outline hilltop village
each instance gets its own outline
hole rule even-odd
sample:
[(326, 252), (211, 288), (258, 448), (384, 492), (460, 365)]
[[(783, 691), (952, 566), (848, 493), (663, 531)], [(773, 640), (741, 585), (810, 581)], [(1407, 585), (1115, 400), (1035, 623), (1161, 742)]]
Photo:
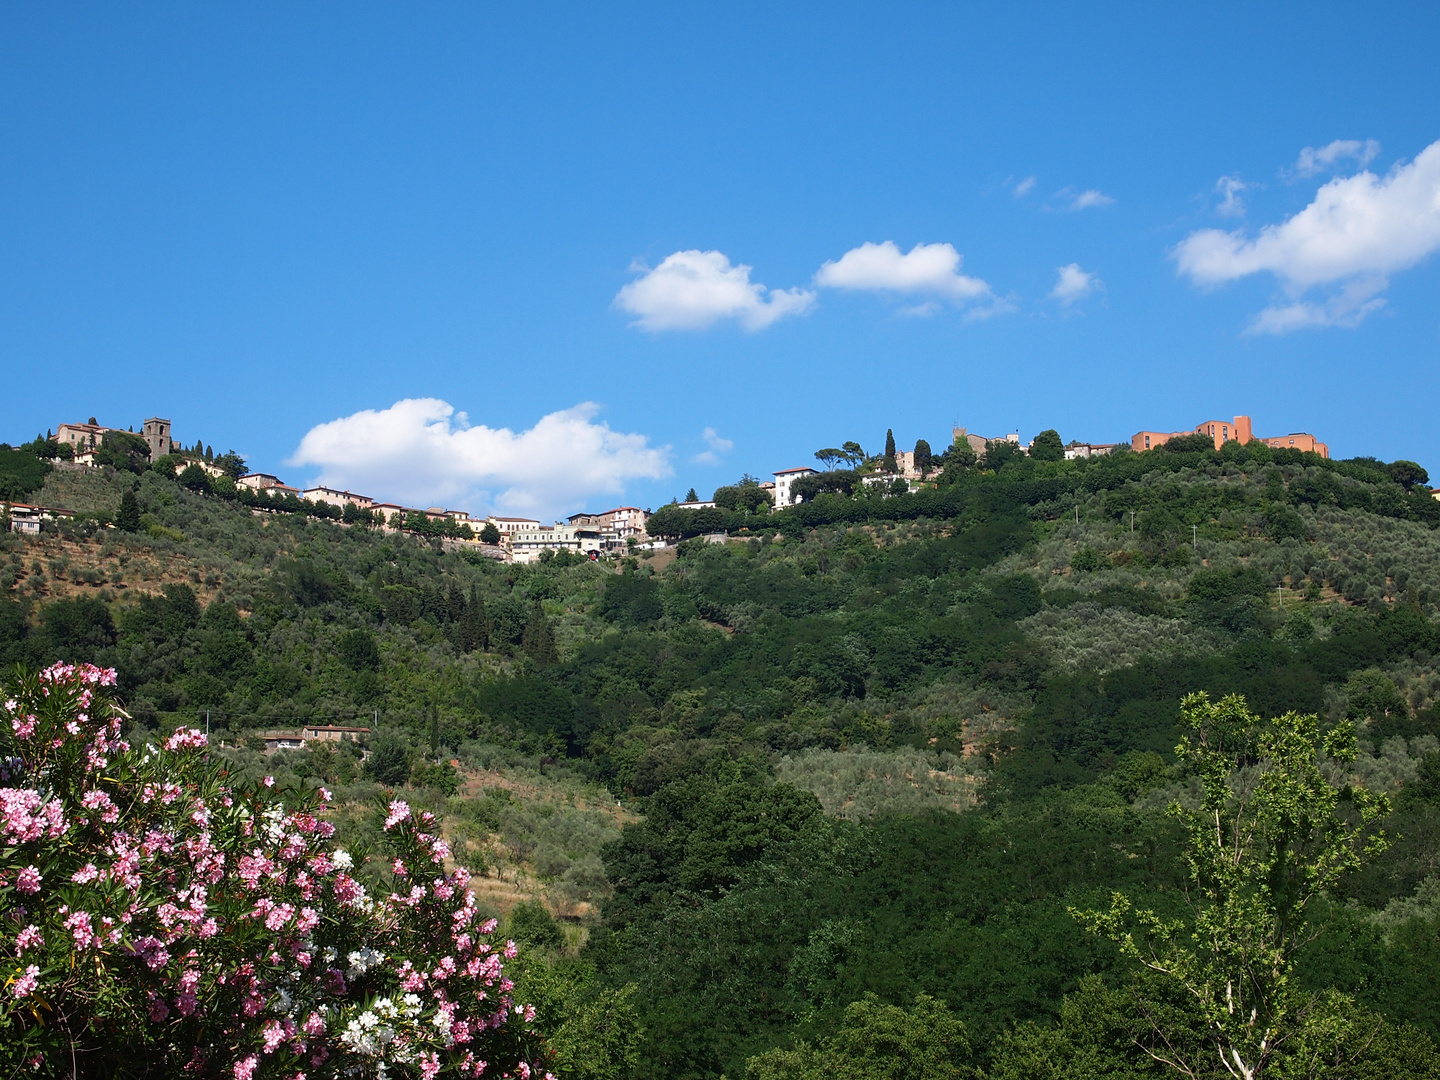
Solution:
[[(1184, 431), (1138, 431), (1128, 443), (1062, 442), (1055, 430), (1044, 431), (1023, 445), (1018, 433), (987, 437), (954, 426), (949, 447), (937, 454), (923, 438), (909, 451), (898, 450), (888, 431), (884, 453), (869, 454), (855, 441), (815, 452), (821, 467), (800, 466), (776, 470), (766, 482), (748, 476), (702, 501), (693, 490), (657, 511), (624, 505), (597, 513), (581, 512), (547, 525), (534, 518), (487, 515), (479, 518), (464, 510), (433, 506), (420, 508), (322, 485), (305, 488), (290, 485), (274, 474), (246, 471), (244, 460), (232, 451), (218, 455), (201, 441), (188, 448), (173, 438), (170, 419), (147, 417), (139, 431), (104, 426), (91, 416), (87, 422), (67, 422), (23, 447), (61, 468), (150, 468), (169, 472), (187, 487), (244, 502), (258, 512), (299, 511), (348, 523), (437, 536), (447, 543), (469, 546), (496, 560), (526, 564), (566, 552), (594, 559), (662, 545), (683, 535), (724, 534), (723, 523), (698, 513), (692, 518), (676, 518), (678, 513), (745, 508), (752, 513), (795, 506), (824, 492), (878, 489), (881, 494), (903, 494), (933, 485), (945, 466), (956, 460), (1000, 466), (1012, 454), (1043, 460), (1071, 460), (1154, 449), (1174, 439), (1208, 440), (1217, 451), (1230, 441), (1243, 446), (1252, 442), (1329, 457), (1329, 447), (1309, 432), (1255, 437), (1250, 416), (1206, 421)], [(4, 502), (10, 532), (37, 533), (45, 521), (71, 516), (66, 509)]]

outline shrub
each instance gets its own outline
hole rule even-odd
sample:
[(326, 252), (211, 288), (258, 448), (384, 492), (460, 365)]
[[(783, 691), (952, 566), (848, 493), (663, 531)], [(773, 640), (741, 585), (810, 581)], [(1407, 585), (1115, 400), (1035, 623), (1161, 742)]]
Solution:
[(543, 1074), (545, 1056), (530, 1025), (534, 1011), (514, 1004), (503, 964), (516, 947), (492, 942), (495, 922), (480, 920), (464, 867), (445, 874), (446, 847), (433, 816), (391, 801), (384, 824), (385, 855), (398, 890), (372, 899), (352, 874), (356, 860), (332, 843), (323, 789), (282, 794), (271, 779), (249, 786), (233, 782), (207, 753), (204, 733), (180, 728), (161, 746), (132, 747), (121, 737), (124, 714), (108, 699), (115, 672), (58, 664), (39, 673), (17, 676), (3, 705), (10, 754), (0, 784), (0, 889), (9, 916), (0, 922), (0, 1065), (8, 1075), (138, 1075), (158, 1072), (250, 1080), (272, 1076), (435, 1076), (443, 1067), (467, 1076)]

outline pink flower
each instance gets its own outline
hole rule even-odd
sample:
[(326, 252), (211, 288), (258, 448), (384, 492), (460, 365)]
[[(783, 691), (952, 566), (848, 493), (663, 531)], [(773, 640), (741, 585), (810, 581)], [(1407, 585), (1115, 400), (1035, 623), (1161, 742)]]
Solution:
[(392, 868), (393, 873), (398, 876), (407, 876), (407, 870), (402, 860), (398, 858), (393, 861)]
[(71, 931), (77, 950), (83, 950), (99, 943), (99, 938), (94, 931), (91, 921), (92, 917), (89, 913), (82, 911), (75, 911), (68, 915), (62, 924)]
[(234, 1064), (233, 1070), (234, 1080), (251, 1080), (259, 1063), (259, 1055), (252, 1054)]
[(325, 1029), (325, 1022), (323, 1016), (318, 1012), (312, 1012), (302, 1024), (300, 1029), (308, 1036), (315, 1037), (324, 1033)]
[(271, 1019), (262, 1029), (263, 1049), (266, 1054), (272, 1053), (285, 1040), (285, 1033), (279, 1022)]
[(31, 964), (14, 984), (11, 991), (14, 998), (19, 999), (26, 997), (36, 989), (39, 979), (40, 969), (37, 965)]
[(31, 947), (39, 947), (44, 945), (44, 936), (34, 924), (29, 924), (16, 937), (17, 954), (22, 954)]
[(83, 868), (75, 872), (71, 878), (72, 882), (83, 884), (87, 884), (100, 876), (98, 871), (93, 863), (87, 863)]
[(208, 740), (204, 733), (195, 728), (180, 728), (175, 731), (165, 744), (167, 750), (174, 751), (191, 748), (205, 748), (208, 744)]
[(383, 827), (387, 831), (396, 825), (409, 819), (411, 814), (408, 804), (400, 800), (394, 800), (389, 805), (389, 812)]
[(307, 906), (302, 908), (299, 917), (296, 922), (296, 932), (302, 934), (308, 934), (320, 922), (318, 913), (312, 908)]
[(273, 776), (265, 776), (262, 782), (264, 787), (269, 788), (273, 788), (275, 781)]
[(150, 992), (148, 1003), (148, 1017), (153, 1022), (160, 1022), (167, 1018), (170, 1010), (164, 1000), (157, 994)]
[(28, 739), (33, 733), (36, 726), (37, 718), (33, 713), (22, 718), (18, 716), (11, 718), (12, 727), (17, 737), (23, 740)]
[(438, 1054), (432, 1052), (421, 1054), (419, 1059), (423, 1080), (432, 1080), (440, 1072), (440, 1063)]
[(265, 926), (272, 931), (278, 931), (288, 922), (294, 914), (295, 910), (294, 906), (289, 904), (281, 904), (269, 913), (265, 919)]
[(36, 867), (32, 864), (20, 870), (16, 882), (16, 887), (19, 892), (27, 894), (34, 894), (39, 891), (42, 876)]

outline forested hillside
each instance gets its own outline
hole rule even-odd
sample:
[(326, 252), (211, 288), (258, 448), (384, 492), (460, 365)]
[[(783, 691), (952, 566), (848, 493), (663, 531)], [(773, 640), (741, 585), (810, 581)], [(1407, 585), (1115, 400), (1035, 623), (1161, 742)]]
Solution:
[[(253, 734), (313, 721), (373, 725), (366, 764), (353, 752), (278, 754), (265, 767), (290, 783), (317, 776), (355, 786), (408, 783), (475, 841), (502, 835), (535, 866), (533, 892), (571, 922), (563, 934), (540, 908), (522, 907), (528, 978), (574, 1075), (616, 1077), (819, 1076), (891, 1042), (939, 1049), (935, 1076), (1163, 1076), (1132, 1026), (1146, 983), (1139, 965), (1070, 910), (1107, 908), (1114, 889), (1166, 916), (1186, 917), (1185, 833), (1166, 805), (1200, 806), (1200, 783), (1176, 758), (1183, 696), (1241, 694), (1259, 715), (1318, 714), (1321, 733), (1356, 724), (1356, 756), (1320, 755), (1329, 783), (1386, 795), (1387, 849), (1339, 876), (1305, 912), (1314, 939), (1297, 956), (1297, 984), (1349, 995), (1333, 1027), (1368, 1032), (1327, 1075), (1436, 1075), (1440, 1008), (1440, 507), (1413, 468), (1230, 445), (1220, 452), (1179, 446), (1077, 462), (952, 462), (936, 487), (907, 495), (842, 487), (779, 514), (747, 501), (698, 521), (693, 531), (729, 530), (728, 543), (685, 540), (676, 553), (609, 566), (558, 558), (529, 568), (495, 563), (424, 538), (230, 503), (149, 473), (51, 471), (30, 500), (83, 512), (40, 538), (4, 537), (0, 653), (6, 663), (80, 659), (116, 666), (131, 716), (147, 730), (208, 721), (241, 766), (260, 768)], [(507, 767), (570, 789), (549, 813), (528, 815), (493, 785), (457, 793), (452, 757), (473, 773)], [(129, 491), (141, 516), (128, 530), (109, 527)], [(598, 816), (613, 795), (628, 815)]]

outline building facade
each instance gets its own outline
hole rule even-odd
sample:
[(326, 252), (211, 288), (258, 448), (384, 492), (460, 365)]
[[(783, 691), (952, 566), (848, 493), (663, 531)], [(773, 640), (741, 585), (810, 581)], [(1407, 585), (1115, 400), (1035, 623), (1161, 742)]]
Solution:
[(774, 485), (775, 508), (779, 509), (791, 506), (796, 504), (796, 500), (792, 493), (791, 489), (794, 482), (806, 476), (818, 475), (818, 470), (807, 467), (798, 467), (777, 472), (773, 474), (775, 478)]
[(1208, 420), (1190, 430), (1170, 432), (1140, 431), (1132, 437), (1132, 449), (1139, 452), (1155, 448), (1174, 438), (1193, 435), (1204, 435), (1211, 439), (1216, 450), (1221, 449), (1226, 442), (1234, 441), (1243, 446), (1252, 441), (1258, 441), (1273, 448), (1287, 448), (1316, 453), (1325, 458), (1329, 457), (1328, 446), (1309, 433), (1294, 433), (1272, 437), (1257, 437), (1253, 435), (1251, 418), (1247, 416), (1235, 416), (1232, 421)]
[(153, 417), (145, 420), (143, 426), (143, 436), (149, 446), (151, 463), (172, 452), (173, 446), (171, 435), (171, 420)]
[(302, 493), (303, 497), (313, 502), (324, 502), (342, 509), (347, 506), (354, 506), (361, 509), (369, 509), (374, 505), (374, 501), (369, 497), (349, 492), (321, 486), (307, 489)]

